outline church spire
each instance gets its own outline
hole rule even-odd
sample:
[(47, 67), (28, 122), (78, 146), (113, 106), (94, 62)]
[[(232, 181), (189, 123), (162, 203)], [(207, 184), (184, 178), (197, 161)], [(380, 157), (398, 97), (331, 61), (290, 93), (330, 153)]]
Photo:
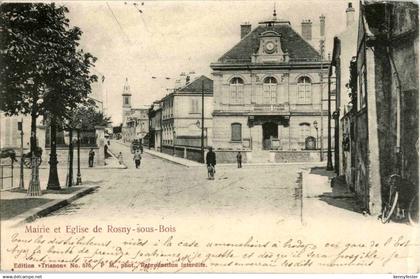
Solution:
[(123, 88), (123, 95), (131, 95), (130, 88), (130, 87), (128, 83), (128, 79), (126, 76), (126, 80)]

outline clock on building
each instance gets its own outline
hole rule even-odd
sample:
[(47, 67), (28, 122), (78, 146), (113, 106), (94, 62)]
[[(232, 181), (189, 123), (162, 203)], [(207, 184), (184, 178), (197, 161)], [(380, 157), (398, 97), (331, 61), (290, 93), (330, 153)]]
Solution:
[(276, 46), (274, 42), (273, 41), (270, 41), (266, 42), (264, 46), (265, 52), (270, 54), (275, 52), (275, 48)]

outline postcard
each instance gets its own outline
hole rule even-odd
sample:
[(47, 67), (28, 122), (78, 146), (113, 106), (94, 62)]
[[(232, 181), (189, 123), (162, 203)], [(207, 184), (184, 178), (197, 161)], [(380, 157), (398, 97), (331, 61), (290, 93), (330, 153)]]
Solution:
[(8, 274), (44, 272), (133, 273), (357, 273), (418, 274), (420, 260), (418, 216), (419, 159), (418, 3), (409, 1), (286, 1), (122, 1), (2, 2), (0, 7), (1, 21), (0, 79), (1, 147), (1, 271)]

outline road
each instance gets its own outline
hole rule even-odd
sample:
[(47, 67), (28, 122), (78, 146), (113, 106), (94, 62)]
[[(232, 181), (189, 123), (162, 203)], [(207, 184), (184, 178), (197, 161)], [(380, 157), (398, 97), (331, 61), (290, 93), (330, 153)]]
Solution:
[(114, 141), (111, 145), (111, 149), (115, 154), (122, 152), (124, 160), (128, 167), (127, 169), (118, 169), (104, 170), (86, 169), (82, 174), (85, 182), (101, 185), (99, 190), (76, 201), (70, 205), (46, 217), (40, 219), (35, 222), (49, 222), (62, 221), (64, 216), (77, 220), (87, 220), (92, 219), (105, 222), (125, 218), (135, 219), (147, 216), (162, 219), (182, 216), (203, 219), (218, 216), (243, 216), (243, 218), (257, 218), (274, 216), (276, 221), (299, 220), (300, 216), (301, 199), (297, 192), (300, 186), (297, 181), (299, 172), (304, 165), (258, 166), (246, 166), (240, 170), (233, 166), (218, 166), (215, 180), (208, 180), (205, 167), (194, 167), (188, 168), (144, 153), (141, 167), (136, 170), (129, 147)]

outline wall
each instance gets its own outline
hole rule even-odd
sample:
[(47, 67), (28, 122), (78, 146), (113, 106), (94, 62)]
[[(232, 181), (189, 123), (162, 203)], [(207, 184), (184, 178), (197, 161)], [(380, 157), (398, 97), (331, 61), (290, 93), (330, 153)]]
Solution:
[[(188, 147), (176, 146), (175, 149), (175, 156), (180, 158), (184, 158), (195, 161), (200, 162), (201, 162), (201, 149), (199, 148)], [(162, 146), (161, 151), (161, 152), (169, 155), (173, 155), (174, 154), (174, 150), (173, 146)]]
[(5, 116), (4, 112), (0, 111), (0, 148), (12, 148), (16, 150), (18, 155), (20, 151), (20, 137), (21, 139), (20, 131), (18, 131), (18, 122), (23, 119), (23, 133), (24, 131), (23, 140), (23, 146), (25, 151), (29, 150), (30, 146), (31, 122), (31, 116)]

